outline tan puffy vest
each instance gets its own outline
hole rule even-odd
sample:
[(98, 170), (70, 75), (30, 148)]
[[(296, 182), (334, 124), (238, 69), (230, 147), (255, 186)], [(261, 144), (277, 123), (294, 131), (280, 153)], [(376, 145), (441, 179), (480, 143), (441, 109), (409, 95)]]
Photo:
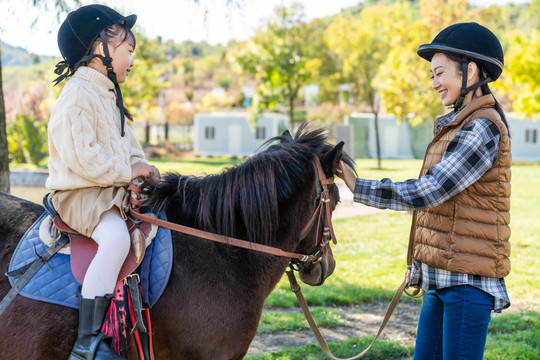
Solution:
[(420, 176), (424, 175), (431, 166), (440, 162), (447, 147), (458, 131), (470, 124), (475, 119), (484, 118), (493, 122), (498, 128), (501, 136), (498, 156), (492, 167), (479, 180), (457, 195), (436, 207), (414, 211), (407, 261), (409, 265), (416, 260), (436, 268), (453, 272), (499, 278), (505, 277), (510, 271), (510, 226), (510, 213), (511, 147), (508, 131), (494, 107), (495, 103), (492, 95), (485, 95), (475, 99), (465, 106), (451, 123), (444, 127), (428, 146)]

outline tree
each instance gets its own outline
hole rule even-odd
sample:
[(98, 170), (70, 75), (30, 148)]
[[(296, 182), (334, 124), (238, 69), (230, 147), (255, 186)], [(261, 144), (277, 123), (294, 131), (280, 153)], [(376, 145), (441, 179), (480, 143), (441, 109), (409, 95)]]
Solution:
[(9, 152), (7, 139), (6, 122), (6, 117), (4, 100), (2, 84), (2, 77), (1, 48), (0, 51), (0, 191), (8, 192), (10, 191), (9, 168)]
[(305, 40), (304, 25), (302, 19), (303, 15), (301, 6), (297, 4), (289, 8), (277, 8), (275, 15), (268, 23), (265, 28), (259, 29), (256, 34), (240, 47), (236, 49), (236, 53), (232, 56), (233, 60), (239, 64), (243, 71), (252, 75), (256, 78), (257, 86), (257, 92), (254, 98), (254, 107), (256, 114), (267, 108), (276, 108), (282, 104), (285, 105), (292, 126), (294, 126), (295, 116), (295, 102), (298, 97), (299, 91), (309, 78), (309, 74), (306, 70), (307, 59), (304, 53), (307, 45)]
[(36, 118), (29, 114), (21, 114), (7, 127), (7, 133), (9, 141), (9, 150), (16, 162), (25, 163), (31, 163), (37, 165), (47, 156), (47, 129), (45, 124), (38, 122)]
[(382, 106), (386, 112), (394, 114), (398, 120), (407, 120), (413, 124), (419, 124), (429, 119), (431, 120), (441, 113), (441, 105), (436, 93), (431, 90), (431, 82), (429, 72), (429, 64), (417, 55), (415, 50), (421, 44), (429, 43), (438, 32), (452, 23), (466, 20), (464, 13), (466, 2), (462, 0), (454, 0), (447, 3), (443, 0), (430, 1), (426, 0), (420, 0), (420, 20), (407, 2), (393, 4), (391, 13), (384, 19), (386, 32), (391, 35), (390, 40), (391, 49), (382, 66), (376, 81), (380, 90)]
[(368, 105), (375, 117), (375, 130), (377, 150), (378, 168), (381, 168), (381, 160), (378, 125), (379, 99), (377, 85), (374, 80), (389, 51), (389, 40), (384, 31), (383, 23), (380, 19), (385, 18), (385, 13), (390, 12), (386, 6), (377, 5), (363, 9), (357, 18), (338, 15), (326, 31), (326, 40), (329, 46), (339, 57), (343, 64), (343, 74), (346, 81), (355, 85), (353, 89), (355, 97), (361, 102)]
[(506, 54), (505, 75), (503, 85), (509, 97), (512, 101), (514, 111), (521, 116), (528, 116), (537, 119), (540, 108), (540, 69), (540, 30), (533, 29), (527, 34), (521, 33), (517, 33), (512, 36), (510, 42), (514, 44)]
[[(9, 152), (7, 139), (6, 122), (6, 117), (2, 81), (2, 64), (0, 59), (0, 191), (10, 192), (9, 169)], [(65, 0), (54, 0), (53, 3), (58, 12), (57, 17), (62, 13), (68, 12), (69, 8)], [(33, 6), (39, 6), (44, 5), (46, 6), (51, 2), (46, 0), (33, 0)], [(75, 5), (80, 5), (80, 0), (75, 0)], [(3, 6), (9, 6), (9, 4), (3, 4)], [(1, 47), (0, 49), (0, 55), (1, 53)], [(0, 29), (1, 31), (1, 24)]]
[(159, 98), (164, 86), (163, 73), (158, 67), (166, 61), (166, 55), (160, 43), (158, 38), (150, 39), (144, 34), (140, 28), (136, 25), (134, 32), (137, 43), (134, 55), (135, 66), (130, 74), (129, 82), (122, 89), (125, 103), (130, 109), (134, 108), (138, 108), (143, 115), (145, 120), (145, 143), (148, 144), (150, 140), (150, 127), (151, 123), (156, 121), (161, 116), (162, 112), (159, 108)]
[(329, 25), (328, 20), (320, 19), (315, 19), (310, 22), (303, 25), (303, 30), (305, 38), (305, 47), (304, 54), (307, 59), (306, 66), (306, 70), (309, 77), (307, 81), (312, 84), (316, 84), (319, 86), (318, 103), (325, 102), (337, 102), (339, 91), (338, 89), (342, 79), (342, 63), (337, 61), (337, 57), (325, 40), (325, 34)]

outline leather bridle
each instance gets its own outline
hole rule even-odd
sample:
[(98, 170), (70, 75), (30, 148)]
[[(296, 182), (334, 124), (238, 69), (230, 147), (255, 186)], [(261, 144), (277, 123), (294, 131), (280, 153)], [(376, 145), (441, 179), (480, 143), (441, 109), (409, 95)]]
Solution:
[[(315, 263), (321, 260), (325, 249), (331, 239), (335, 245), (337, 244), (337, 240), (335, 236), (331, 220), (331, 202), (329, 189), (329, 185), (334, 184), (334, 178), (332, 177), (326, 178), (319, 158), (315, 156), (314, 160), (316, 192), (316, 203), (318, 200), (318, 204), (312, 216), (309, 221), (302, 230), (300, 236), (300, 240), (303, 240), (313, 229), (316, 224), (315, 229), (319, 229), (323, 224), (322, 236), (320, 242), (319, 239), (320, 234), (317, 230), (315, 241), (317, 248), (316, 252), (313, 254), (316, 258), (309, 263)], [(303, 267), (308, 264), (303, 264), (292, 258), (291, 265), (296, 266), (296, 270)]]
[[(309, 255), (289, 252), (273, 247), (210, 232), (178, 224), (141, 214), (139, 208), (141, 204), (140, 188), (135, 184), (131, 184), (128, 188), (129, 197), (128, 214), (133, 220), (148, 222), (170, 230), (205, 239), (229, 245), (277, 256), (290, 258), (296, 263), (312, 263), (320, 261), (324, 252), (324, 247), (326, 247), (330, 239), (336, 244), (337, 242), (334, 233), (331, 221), (330, 196), (328, 186), (334, 183), (334, 177), (326, 178), (319, 157), (315, 155), (314, 159), (316, 171), (316, 177), (317, 194), (320, 190), (319, 202), (310, 220), (303, 229), (299, 239), (304, 239), (310, 232), (316, 223), (318, 229), (323, 221), (324, 225), (322, 234), (322, 238), (317, 249), (314, 253)], [(317, 231), (316, 240), (316, 245), (320, 235)]]

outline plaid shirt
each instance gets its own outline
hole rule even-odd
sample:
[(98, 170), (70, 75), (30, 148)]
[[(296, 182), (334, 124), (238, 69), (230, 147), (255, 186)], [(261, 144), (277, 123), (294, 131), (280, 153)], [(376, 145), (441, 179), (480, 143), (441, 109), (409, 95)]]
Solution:
[[(496, 125), (486, 119), (481, 118), (473, 120), (467, 127), (460, 130), (449, 144), (440, 163), (433, 165), (422, 178), (398, 182), (394, 182), (387, 178), (380, 180), (357, 179), (354, 194), (354, 201), (378, 208), (405, 211), (438, 206), (459, 193), (480, 179), (485, 172), (491, 168), (498, 155), (500, 138), (500, 134)], [(410, 285), (419, 285), (423, 290), (438, 289), (453, 286), (467, 284), (479, 288), (495, 297), (494, 310), (498, 312), (510, 306), (504, 279), (491, 278), (482, 276), (454, 273), (444, 270), (434, 268), (416, 261), (412, 271)], [(458, 113), (454, 113), (442, 118), (436, 130), (438, 132), (453, 120)]]

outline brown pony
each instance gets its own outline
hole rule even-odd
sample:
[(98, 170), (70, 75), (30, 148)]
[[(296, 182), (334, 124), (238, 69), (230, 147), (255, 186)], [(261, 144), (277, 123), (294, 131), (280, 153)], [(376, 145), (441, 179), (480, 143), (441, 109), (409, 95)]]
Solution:
[[(331, 146), (322, 130), (308, 131), (303, 125), (293, 139), (288, 132), (265, 143), (265, 149), (244, 162), (217, 175), (198, 177), (169, 174), (149, 193), (148, 206), (162, 207), (166, 212), (169, 221), (294, 252), (310, 254), (317, 250), (316, 235), (323, 230), (316, 227), (301, 241), (299, 235), (313, 213), (317, 204), (317, 179), (313, 164), (314, 156), (320, 157), (326, 176), (333, 177), (342, 155), (342, 144)], [(161, 298), (151, 310), (156, 359), (240, 359), (244, 357), (256, 332), (265, 300), (281, 278), (288, 264), (288, 259), (232, 247), (173, 232), (173, 268), (168, 285)], [(76, 339), (77, 310), (17, 296), (0, 317), (0, 355), (2, 359), (19, 360), (54, 360), (67, 358)], [(0, 273), (4, 274), (16, 245), (24, 233), (44, 210), (41, 206), (0, 192)], [(303, 281), (312, 285), (319, 284), (332, 273), (335, 265), (331, 250), (327, 250), (321, 262), (304, 267), (300, 274)], [(0, 276), (0, 299), (11, 289), (6, 277)], [(331, 184), (330, 189), (333, 210), (339, 198), (337, 187)], [(129, 359), (138, 359), (133, 339), (129, 339)], [(344, 153), (343, 160), (351, 166), (352, 160)]]

